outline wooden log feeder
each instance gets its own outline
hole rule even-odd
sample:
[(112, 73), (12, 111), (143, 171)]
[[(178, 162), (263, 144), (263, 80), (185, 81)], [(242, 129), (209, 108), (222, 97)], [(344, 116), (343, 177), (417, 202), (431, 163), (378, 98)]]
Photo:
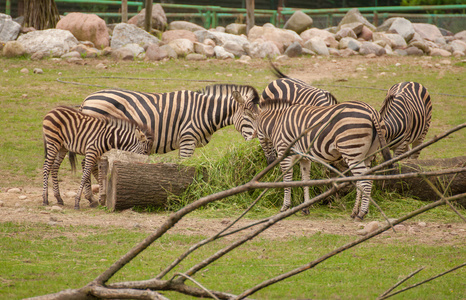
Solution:
[(167, 203), (167, 199), (169, 195), (181, 195), (193, 181), (196, 175), (196, 168), (170, 163), (148, 163), (148, 157), (116, 150), (113, 153), (109, 152), (105, 155), (103, 155), (99, 163), (99, 170), (102, 174), (103, 181), (102, 183), (103, 187), (102, 200), (111, 211), (128, 209), (134, 207), (165, 207)]

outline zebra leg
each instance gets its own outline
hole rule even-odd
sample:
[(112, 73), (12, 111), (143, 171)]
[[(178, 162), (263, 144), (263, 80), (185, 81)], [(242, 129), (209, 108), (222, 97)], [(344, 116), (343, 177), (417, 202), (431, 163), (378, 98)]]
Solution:
[(406, 141), (402, 143), (399, 146), (394, 149), (394, 156), (399, 156), (404, 153), (408, 151), (409, 150), (409, 146), (407, 142)]
[[(94, 202), (92, 190), (92, 186), (91, 175), (88, 180), (85, 182), (84, 187), (84, 193), (85, 199), (86, 199), (91, 203), (93, 203)], [(98, 173), (98, 169), (97, 171), (95, 166), (91, 171), (95, 178), (98, 180), (98, 175), (95, 175)], [(85, 159), (83, 159), (82, 164), (81, 162), (82, 167), (83, 171), (85, 167)]]
[[(417, 147), (418, 145), (422, 144), (427, 134), (428, 128), (427, 126), (427, 129), (425, 129), (419, 138), (413, 142), (412, 147), (413, 148)], [(413, 159), (418, 159), (421, 151), (418, 151), (414, 153), (408, 158)]]
[[(90, 181), (90, 177), (92, 172), (92, 169), (96, 163), (96, 157), (93, 151), (92, 153), (87, 153), (85, 157), (85, 162), (83, 170), (83, 174), (80, 186), (77, 193), (75, 200), (75, 209), (80, 209), (80, 204), (79, 206), (81, 196), (85, 185), (87, 181)], [(94, 207), (98, 205), (98, 203), (94, 201), (95, 202), (90, 202), (90, 207)]]
[(60, 205), (64, 205), (63, 199), (61, 198), (59, 189), (58, 178), (58, 171), (60, 166), (68, 151), (64, 148), (61, 148), (57, 155), (51, 168), (52, 181), (53, 187), (54, 196), (56, 199), (58, 204)]
[(361, 198), (361, 190), (359, 188), (358, 183), (360, 182), (358, 182), (356, 183), (357, 187), (356, 194), (357, 192), (356, 199), (352, 212), (351, 217), (352, 219), (353, 217), (353, 219), (357, 217), (359, 213), (359, 210)]
[(192, 156), (194, 152), (196, 145), (196, 141), (191, 139), (188, 139), (184, 138), (186, 139), (181, 139), (180, 143), (179, 154), (180, 158), (188, 158)]
[(57, 155), (57, 151), (55, 147), (52, 149), (46, 149), (46, 157), (43, 166), (43, 204), (44, 206), (49, 204), (48, 199), (48, 180), (51, 169)]
[[(291, 164), (291, 160), (290, 158), (286, 158), (280, 163), (282, 172), (284, 173), (283, 180), (283, 182), (288, 182), (292, 181), (293, 174), (293, 170), (288, 170)], [(284, 188), (284, 200), (282, 208), (281, 207), (280, 212), (283, 212), (289, 209), (291, 205), (291, 189), (291, 187)]]
[(357, 184), (359, 187), (359, 189), (362, 189), (362, 196), (361, 207), (357, 216), (357, 219), (362, 220), (367, 213), (368, 213), (370, 201), (369, 197), (371, 196), (372, 182), (371, 180), (365, 180), (361, 181), (358, 181)]
[[(310, 169), (311, 163), (309, 160), (302, 158), (300, 162), (301, 173), (302, 181), (309, 181), (310, 179)], [(304, 189), (304, 202), (308, 202), (310, 199), (309, 192), (309, 188), (310, 187), (306, 186), (302, 189)], [(302, 213), (305, 215), (309, 215), (309, 207), (302, 209)]]

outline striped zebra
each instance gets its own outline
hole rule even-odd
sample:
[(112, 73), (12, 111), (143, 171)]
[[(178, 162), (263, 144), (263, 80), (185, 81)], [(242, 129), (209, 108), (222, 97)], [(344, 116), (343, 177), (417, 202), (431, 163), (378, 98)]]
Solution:
[[(422, 143), (426, 136), (431, 123), (432, 111), (432, 106), (430, 96), (426, 88), (420, 84), (415, 82), (402, 82), (392, 86), (387, 93), (381, 108), (380, 113), (386, 125), (386, 139), (389, 144), (393, 142), (395, 143), (389, 147), (394, 151), (394, 156), (398, 156), (408, 151), (411, 143), (413, 148)], [(420, 156), (420, 150), (409, 157), (416, 160)]]
[[(269, 83), (263, 91), (260, 102), (266, 102), (275, 99), (285, 99), (292, 103), (314, 106), (329, 106), (338, 104), (337, 99), (329, 92), (312, 86), (301, 80), (289, 77), (281, 72), (276, 66), (271, 63), (272, 70), (277, 79)], [(270, 153), (273, 151), (273, 147), (270, 143), (267, 145), (263, 145), (265, 153)], [(273, 162), (273, 156), (267, 156), (267, 161), (269, 164)]]
[[(286, 149), (303, 131), (313, 128), (292, 147), (292, 155), (285, 158), (280, 164), (282, 172), (286, 172), (283, 181), (287, 182), (292, 180), (292, 170), (288, 170), (293, 163), (303, 154), (308, 154), (316, 160), (327, 162), (333, 162), (343, 159), (351, 169), (353, 175), (360, 175), (368, 169), (374, 153), (380, 146), (386, 146), (379, 113), (366, 103), (355, 101), (347, 102), (327, 107), (319, 107), (296, 104), (280, 99), (261, 103), (261, 111), (256, 120), (257, 133), (261, 146), (270, 142), (280, 157)], [(357, 194), (356, 201), (351, 217), (361, 219), (368, 213), (369, 199), (373, 182), (366, 180), (357, 182)], [(310, 180), (310, 158), (305, 156), (300, 162), (302, 180)], [(285, 188), (284, 195), (284, 201), (281, 211), (287, 210), (291, 204), (291, 188)], [(385, 160), (390, 159), (390, 151), (385, 147), (383, 154)], [(305, 186), (304, 191), (305, 202), (309, 200), (309, 188)], [(273, 152), (264, 154), (274, 156)]]
[[(61, 164), (68, 151), (70, 151), (69, 160), (74, 171), (76, 166), (76, 154), (85, 155), (85, 162), (81, 184), (78, 190), (75, 200), (75, 209), (79, 209), (79, 204), (84, 185), (90, 180), (91, 171), (102, 154), (111, 149), (117, 149), (129, 151), (141, 154), (149, 154), (153, 141), (153, 137), (149, 130), (130, 121), (112, 118), (98, 118), (86, 115), (72, 108), (59, 106), (46, 114), (43, 121), (43, 131), (45, 155), (45, 161), (43, 167), (43, 205), (48, 205), (48, 179), (51, 171), (53, 186), (53, 191), (58, 204), (64, 204), (59, 192), (58, 177), (58, 171)], [(92, 200), (92, 192), (85, 191), (85, 196), (90, 202), (92, 207), (98, 204)]]
[(255, 88), (245, 85), (212, 85), (197, 92), (185, 90), (166, 93), (147, 93), (132, 91), (126, 91), (109, 89), (97, 92), (90, 95), (84, 100), (80, 108), (83, 113), (95, 116), (112, 116), (125, 119), (134, 120), (137, 124), (146, 125), (154, 134), (154, 142), (152, 153), (166, 153), (178, 149), (180, 158), (186, 158), (193, 155), (195, 147), (202, 147), (209, 142), (213, 133), (223, 127), (233, 124), (246, 140), (251, 140), (254, 132), (251, 120), (243, 117), (244, 106), (236, 100), (240, 95), (250, 107), (255, 103), (259, 103), (259, 95)]

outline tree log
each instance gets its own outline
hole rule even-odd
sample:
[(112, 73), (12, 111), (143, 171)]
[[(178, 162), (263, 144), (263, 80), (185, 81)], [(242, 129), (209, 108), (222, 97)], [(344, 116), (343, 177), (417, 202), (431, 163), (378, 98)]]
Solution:
[(136, 207), (165, 207), (167, 203), (167, 198), (170, 194), (179, 195), (183, 193), (188, 186), (192, 183), (196, 173), (196, 168), (169, 163), (158, 163), (154, 164), (127, 162), (119, 161), (115, 160), (110, 172), (107, 174), (103, 173), (105, 183), (104, 185), (105, 189), (104, 193), (106, 197), (106, 206), (111, 210), (121, 210)]
[[(409, 179), (385, 181), (380, 181), (375, 184), (387, 191), (394, 191), (406, 196), (415, 197), (423, 201), (434, 201), (439, 199), (439, 197), (423, 178), (409, 178)], [(399, 163), (395, 173), (399, 174), (426, 171), (466, 167), (466, 156), (452, 158), (427, 160), (407, 160)], [(447, 196), (454, 195), (466, 192), (466, 172), (455, 174), (449, 174), (441, 176), (437, 176), (427, 177), (439, 190)], [(466, 200), (457, 201), (466, 208)]]

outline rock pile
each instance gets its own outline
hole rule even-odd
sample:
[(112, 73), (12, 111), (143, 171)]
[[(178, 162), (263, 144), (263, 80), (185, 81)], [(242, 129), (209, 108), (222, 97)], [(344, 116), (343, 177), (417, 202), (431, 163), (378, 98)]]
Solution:
[(183, 57), (189, 60), (201, 60), (213, 57), (220, 59), (229, 59), (240, 58), (240, 62), (247, 63), (250, 58), (274, 57), (280, 59), (305, 55), (340, 56), (363, 55), (371, 57), (385, 55), (422, 55), (463, 57), (466, 53), (466, 30), (454, 34), (430, 24), (412, 23), (408, 19), (398, 17), (389, 19), (377, 28), (366, 20), (356, 8), (349, 11), (337, 26), (325, 29), (311, 28), (313, 21), (309, 16), (299, 11), (293, 14), (282, 29), (270, 24), (253, 27), (246, 36), (246, 24), (234, 24), (207, 30), (193, 23), (182, 21), (176, 21), (166, 24), (166, 17), (160, 5), (155, 5), (152, 17), (153, 30), (149, 33), (140, 28), (144, 23), (144, 13), (142, 12), (125, 23), (115, 24), (107, 24), (96, 15), (72, 13), (62, 18), (55, 29), (37, 31), (23, 28), (8, 15), (0, 14), (0, 49), (2, 54), (7, 57), (30, 55), (32, 59), (40, 59), (50, 56), (79, 61), (83, 59), (106, 55), (123, 60), (143, 59), (153, 61)]

